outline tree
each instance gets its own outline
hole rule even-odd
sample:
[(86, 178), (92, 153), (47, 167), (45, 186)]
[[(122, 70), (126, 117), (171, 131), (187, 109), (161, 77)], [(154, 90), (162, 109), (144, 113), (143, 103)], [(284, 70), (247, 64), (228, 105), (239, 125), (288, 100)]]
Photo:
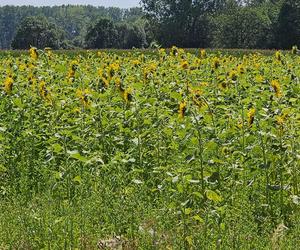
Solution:
[(40, 48), (50, 47), (54, 49), (58, 49), (63, 38), (63, 32), (55, 25), (51, 23), (44, 17), (31, 16), (24, 19), (21, 23), (11, 44), (12, 49), (27, 49), (31, 46), (35, 47)]
[(119, 44), (118, 45), (119, 48), (128, 49), (130, 49), (134, 47), (137, 48), (141, 48), (145, 47), (147, 43), (146, 40), (146, 34), (144, 29), (141, 25), (133, 24), (133, 25), (125, 23), (124, 23), (117, 25), (118, 37)]
[(155, 39), (164, 46), (168, 46), (175, 45), (183, 47), (203, 47), (207, 46), (208, 37), (207, 36), (208, 15), (221, 9), (224, 4), (224, 0), (213, 0), (209, 1), (203, 0), (176, 0), (178, 1), (170, 0), (141, 0), (145, 12), (147, 17), (150, 21), (156, 35)]
[(278, 33), (277, 31), (278, 36), (277, 37), (279, 45), (282, 48), (289, 49), (294, 45), (296, 45), (300, 47), (300, 0), (285, 0), (281, 8), (278, 19)]
[(233, 48), (268, 48), (272, 42), (272, 29), (271, 22), (267, 16), (258, 9), (250, 7), (244, 7), (236, 6), (236, 8), (231, 10), (227, 13), (218, 16), (215, 20), (215, 27), (213, 35), (213, 43), (214, 47)]
[(116, 47), (117, 42), (118, 44), (117, 37), (117, 30), (115, 25), (112, 20), (101, 18), (95, 24), (90, 26), (87, 31), (86, 38), (85, 36), (86, 47), (89, 48), (93, 49), (100, 48), (111, 48)]

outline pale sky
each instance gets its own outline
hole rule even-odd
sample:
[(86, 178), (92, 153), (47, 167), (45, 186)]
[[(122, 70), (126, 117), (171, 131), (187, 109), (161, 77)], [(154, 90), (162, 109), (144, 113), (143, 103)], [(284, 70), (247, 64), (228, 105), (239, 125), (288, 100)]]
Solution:
[(140, 6), (139, 5), (140, 0), (64, 0), (47, 0), (49, 1), (41, 0), (0, 0), (0, 6), (7, 5), (23, 5), (44, 6), (48, 6), (68, 4), (92, 5), (97, 6), (113, 7), (128, 8)]

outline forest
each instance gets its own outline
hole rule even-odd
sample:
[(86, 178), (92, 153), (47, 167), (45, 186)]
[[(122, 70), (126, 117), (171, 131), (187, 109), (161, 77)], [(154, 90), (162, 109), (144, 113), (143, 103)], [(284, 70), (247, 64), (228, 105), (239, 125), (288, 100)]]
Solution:
[(17, 6), (4, 6), (0, 8), (0, 49), (26, 49), (30, 46), (43, 47), (51, 47), (55, 49), (98, 48), (120, 48), (124, 49), (153, 47), (154, 46), (170, 47), (174, 45), (187, 48), (210, 47), (214, 48), (279, 49), (287, 49), (300, 44), (300, 0), (215, 0), (209, 1), (199, 0), (195, 1), (187, 0), (174, 1), (142, 0), (141, 7), (126, 9), (75, 5), (68, 5), (49, 7)]

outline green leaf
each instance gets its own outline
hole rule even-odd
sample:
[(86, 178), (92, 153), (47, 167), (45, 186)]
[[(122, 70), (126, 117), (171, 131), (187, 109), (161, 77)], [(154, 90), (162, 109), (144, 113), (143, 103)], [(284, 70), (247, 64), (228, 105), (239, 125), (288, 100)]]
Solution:
[(187, 235), (186, 240), (189, 246), (192, 246), (193, 244), (193, 240), (192, 236), (188, 236)]
[(77, 150), (73, 151), (67, 151), (71, 158), (76, 159), (82, 162), (87, 162), (88, 160), (87, 158), (81, 155), (80, 154)]
[(206, 193), (206, 197), (210, 200), (216, 202), (221, 202), (223, 199), (220, 195), (215, 192), (211, 190), (207, 190)]
[(192, 210), (191, 208), (185, 208), (184, 210), (184, 214), (187, 215), (191, 214)]
[(199, 215), (195, 215), (193, 218), (194, 220), (200, 223), (204, 223), (204, 221)]
[(182, 98), (181, 94), (177, 92), (171, 92), (170, 97), (178, 100), (181, 100)]
[(59, 152), (63, 151), (63, 147), (59, 144), (57, 143), (52, 145), (53, 150), (55, 153), (59, 153)]
[(7, 168), (0, 164), (0, 174), (2, 172), (3, 173), (7, 171)]
[(83, 183), (82, 182), (82, 180), (81, 176), (77, 176), (73, 178), (73, 181), (79, 184)]

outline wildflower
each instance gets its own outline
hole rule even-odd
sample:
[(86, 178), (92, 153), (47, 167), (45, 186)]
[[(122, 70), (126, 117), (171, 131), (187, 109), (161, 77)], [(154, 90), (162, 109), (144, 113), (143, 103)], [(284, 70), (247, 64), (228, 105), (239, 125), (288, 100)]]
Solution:
[(126, 103), (130, 103), (132, 100), (132, 89), (131, 88), (127, 88), (123, 93), (123, 97)]
[(275, 95), (278, 97), (281, 97), (282, 95), (280, 83), (276, 80), (272, 80), (271, 85), (274, 91), (275, 91)]
[(71, 65), (70, 69), (68, 73), (68, 77), (69, 79), (74, 80), (75, 74), (78, 67), (78, 61), (74, 60), (71, 62)]
[(110, 65), (108, 69), (108, 71), (109, 77), (110, 77), (112, 78), (119, 69), (120, 68), (119, 64), (114, 63)]
[(282, 56), (280, 51), (276, 51), (275, 56), (275, 57), (278, 61), (282, 61)]
[(234, 70), (233, 70), (229, 72), (229, 77), (232, 81), (236, 81), (237, 79), (237, 72)]
[(264, 77), (261, 75), (257, 75), (255, 78), (256, 82), (261, 83), (265, 82), (264, 81)]
[(141, 64), (140, 60), (133, 60), (132, 62), (133, 66), (139, 66)]
[(226, 90), (229, 86), (229, 85), (228, 81), (224, 80), (222, 81), (221, 82), (219, 86), (222, 88), (220, 89)]
[(200, 108), (204, 106), (205, 106), (205, 104), (202, 99), (201, 96), (204, 93), (199, 89), (195, 89), (197, 90), (193, 90), (192, 93), (192, 97), (194, 104)]
[(150, 75), (154, 73), (156, 71), (157, 65), (154, 63), (150, 63), (144, 70), (143, 75), (144, 73), (144, 78), (147, 79), (148, 79)]
[(201, 49), (200, 52), (200, 57), (204, 59), (205, 57), (206, 59), (206, 50), (205, 49)]
[(39, 86), (39, 90), (40, 94), (44, 100), (45, 99), (47, 101), (51, 101), (51, 97), (50, 93), (46, 87), (46, 85), (45, 81), (42, 81)]
[(184, 101), (182, 101), (179, 105), (179, 112), (178, 110), (179, 114), (179, 118), (183, 119), (185, 115), (187, 103)]
[(90, 90), (87, 89), (81, 90), (78, 89), (76, 92), (76, 95), (79, 99), (83, 105), (84, 107), (88, 107), (90, 106), (90, 102), (89, 97), (91, 93)]
[(288, 115), (288, 112), (282, 112), (284, 113), (276, 117), (276, 121), (278, 125), (283, 126), (285, 122)]
[(29, 50), (30, 57), (34, 60), (37, 60), (38, 59), (38, 55), (37, 48), (33, 47), (32, 46)]
[(243, 74), (245, 73), (245, 70), (243, 65), (241, 64), (239, 64), (237, 68), (238, 73)]
[(189, 66), (187, 61), (185, 60), (181, 62), (181, 68), (186, 69), (188, 69)]
[(256, 109), (255, 108), (251, 108), (248, 112), (247, 114), (248, 120), (248, 125), (251, 127), (254, 121), (254, 117), (256, 112)]
[(215, 69), (219, 68), (220, 64), (220, 62), (219, 58), (215, 57), (213, 58), (212, 67)]
[(166, 54), (166, 50), (164, 48), (160, 48), (159, 51), (159, 55), (164, 57)]
[(10, 76), (6, 78), (4, 82), (4, 91), (8, 94), (10, 94), (12, 90), (13, 84), (14, 82), (11, 76)]

